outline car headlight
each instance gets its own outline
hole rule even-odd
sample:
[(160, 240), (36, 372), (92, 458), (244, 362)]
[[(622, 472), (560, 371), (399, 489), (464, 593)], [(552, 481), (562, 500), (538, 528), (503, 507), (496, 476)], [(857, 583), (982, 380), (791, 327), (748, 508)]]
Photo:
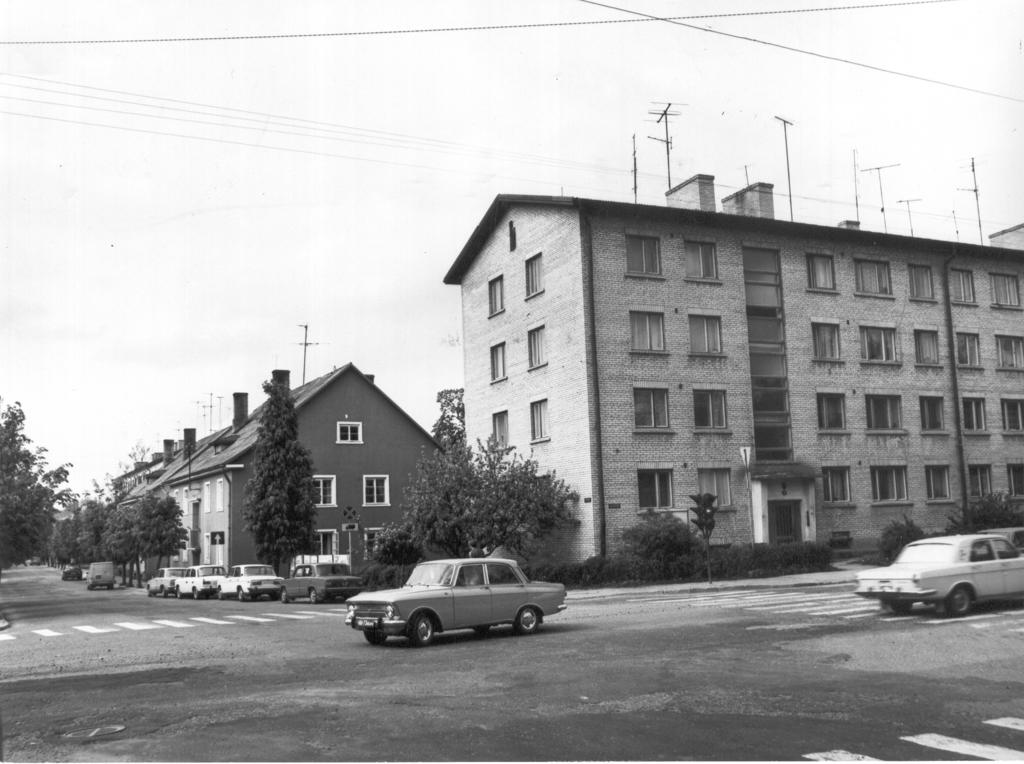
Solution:
[(393, 619), (397, 617), (398, 613), (397, 607), (393, 604), (390, 603), (385, 605), (384, 611), (385, 615), (389, 619)]
[(347, 606), (348, 614), (351, 615), (355, 613), (357, 608), (357, 605), (353, 603), (349, 603)]

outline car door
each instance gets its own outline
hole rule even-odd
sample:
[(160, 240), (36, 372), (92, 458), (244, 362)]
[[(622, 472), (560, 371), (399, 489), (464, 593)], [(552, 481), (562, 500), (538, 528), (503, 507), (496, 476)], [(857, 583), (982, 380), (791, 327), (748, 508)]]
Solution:
[(491, 623), (492, 617), (491, 592), (485, 581), (484, 574), (484, 565), (480, 563), (469, 563), (461, 566), (458, 570), (452, 590), (453, 604), (453, 628), (462, 628)]
[(509, 563), (486, 563), (488, 582), (491, 591), (492, 617), (495, 622), (513, 620), (520, 607), (526, 602), (527, 597), (526, 586)]
[(1024, 594), (1024, 559), (1017, 548), (1008, 541), (1001, 539), (994, 539), (992, 542), (997, 559), (1003, 575), (1003, 591), (1006, 596), (1018, 596)]
[(990, 539), (977, 539), (971, 542), (968, 563), (968, 569), (978, 597), (983, 598), (989, 598), (1002, 596), (1005, 590), (1003, 580), (1003, 570), (999, 561), (996, 557)]
[(292, 592), (292, 596), (302, 597), (307, 595), (310, 584), (312, 573), (311, 566), (307, 565), (300, 565), (296, 569), (294, 584), (294, 592)]

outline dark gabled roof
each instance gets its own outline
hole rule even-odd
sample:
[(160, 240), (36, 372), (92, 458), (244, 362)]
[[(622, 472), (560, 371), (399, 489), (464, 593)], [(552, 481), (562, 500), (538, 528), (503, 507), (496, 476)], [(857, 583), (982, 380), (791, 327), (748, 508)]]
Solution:
[(959, 253), (1024, 261), (1024, 250), (985, 245), (963, 243), (840, 227), (693, 209), (569, 197), (499, 194), (492, 202), (444, 277), (444, 284), (460, 284), (486, 241), (499, 221), (512, 206), (521, 205), (576, 208), (583, 212), (629, 218), (720, 227), (749, 232), (770, 233), (791, 238), (820, 239), (866, 246), (889, 246), (928, 253), (949, 252), (954, 246)]

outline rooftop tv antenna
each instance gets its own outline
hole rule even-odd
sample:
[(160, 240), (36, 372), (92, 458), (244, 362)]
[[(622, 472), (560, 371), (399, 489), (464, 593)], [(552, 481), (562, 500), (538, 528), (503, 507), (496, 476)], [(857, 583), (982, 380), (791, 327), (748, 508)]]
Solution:
[(859, 199), (858, 176), (857, 150), (853, 148), (853, 168), (854, 172), (853, 177), (854, 181), (855, 203), (855, 219), (859, 221), (860, 218), (859, 213)]
[(672, 189), (671, 174), (670, 154), (672, 146), (672, 141), (669, 132), (669, 118), (673, 116), (678, 116), (680, 112), (670, 110), (673, 103), (665, 103), (664, 108), (659, 111), (648, 111), (649, 114), (658, 116), (656, 124), (664, 121), (665, 131), (665, 139), (653, 136), (647, 136), (651, 139), (665, 144), (666, 154), (667, 172), (668, 188)]
[(875, 171), (877, 173), (879, 185), (881, 205), (881, 212), (883, 219), (884, 232), (887, 232), (887, 223), (885, 213), (884, 196), (881, 178), (881, 170), (900, 166), (899, 163), (887, 165), (868, 168), (860, 171), (865, 172)]
[(773, 117), (782, 123), (784, 133), (785, 151), (787, 170), (787, 186), (791, 221), (794, 221), (791, 186), (790, 165), (788, 146), (788, 127), (795, 123), (778, 116)]
[(632, 137), (633, 153), (632, 152), (633, 168), (633, 184), (634, 204), (637, 204), (637, 194), (638, 190), (637, 181), (637, 164), (636, 141), (635, 132)]
[(977, 181), (975, 166), (975, 160), (973, 156), (971, 159), (971, 169), (973, 181), (973, 188), (962, 188), (957, 190), (966, 191), (970, 191), (974, 193), (976, 205), (980, 243), (984, 246), (984, 239), (980, 211), (979, 191)]
[(900, 204), (906, 204), (907, 206), (908, 219), (910, 227), (910, 233), (911, 237), (915, 236), (912, 221), (911, 210), (911, 206), (910, 206), (912, 202), (921, 201), (921, 199), (905, 199), (903, 200), (898, 200), (897, 203)]
[(952, 210), (952, 215), (954, 223), (956, 241), (959, 242), (959, 229), (955, 209)]
[(306, 380), (306, 370), (307, 348), (312, 345), (318, 345), (321, 343), (315, 342), (308, 342), (308, 324), (300, 324), (298, 326), (304, 329), (304, 338), (302, 342), (296, 344), (301, 344), (303, 348), (302, 384), (305, 384)]

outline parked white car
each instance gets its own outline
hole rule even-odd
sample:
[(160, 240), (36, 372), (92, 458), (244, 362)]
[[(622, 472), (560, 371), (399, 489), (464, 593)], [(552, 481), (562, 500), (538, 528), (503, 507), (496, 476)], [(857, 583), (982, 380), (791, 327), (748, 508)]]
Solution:
[(265, 594), (274, 601), (280, 598), (284, 582), (282, 578), (277, 576), (272, 566), (263, 564), (245, 564), (232, 566), (228, 574), (220, 583), (217, 590), (218, 599), (236, 598), (240, 601), (256, 600)]
[(909, 613), (915, 601), (935, 605), (948, 616), (962, 616), (969, 613), (975, 602), (987, 600), (1019, 600), (1024, 598), (1024, 556), (1002, 535), (988, 533), (920, 539), (907, 545), (891, 565), (857, 573), (858, 584), (855, 594), (877, 600), (898, 614)]
[(154, 597), (157, 596), (166, 597), (175, 593), (175, 580), (182, 575), (186, 569), (181, 567), (169, 567), (167, 568), (159, 568), (153, 577), (148, 580), (146, 586), (148, 596)]
[(175, 580), (175, 592), (178, 599), (191, 597), (193, 599), (207, 598), (216, 595), (219, 586), (226, 574), (224, 566), (218, 565), (200, 565), (187, 568), (181, 577)]

